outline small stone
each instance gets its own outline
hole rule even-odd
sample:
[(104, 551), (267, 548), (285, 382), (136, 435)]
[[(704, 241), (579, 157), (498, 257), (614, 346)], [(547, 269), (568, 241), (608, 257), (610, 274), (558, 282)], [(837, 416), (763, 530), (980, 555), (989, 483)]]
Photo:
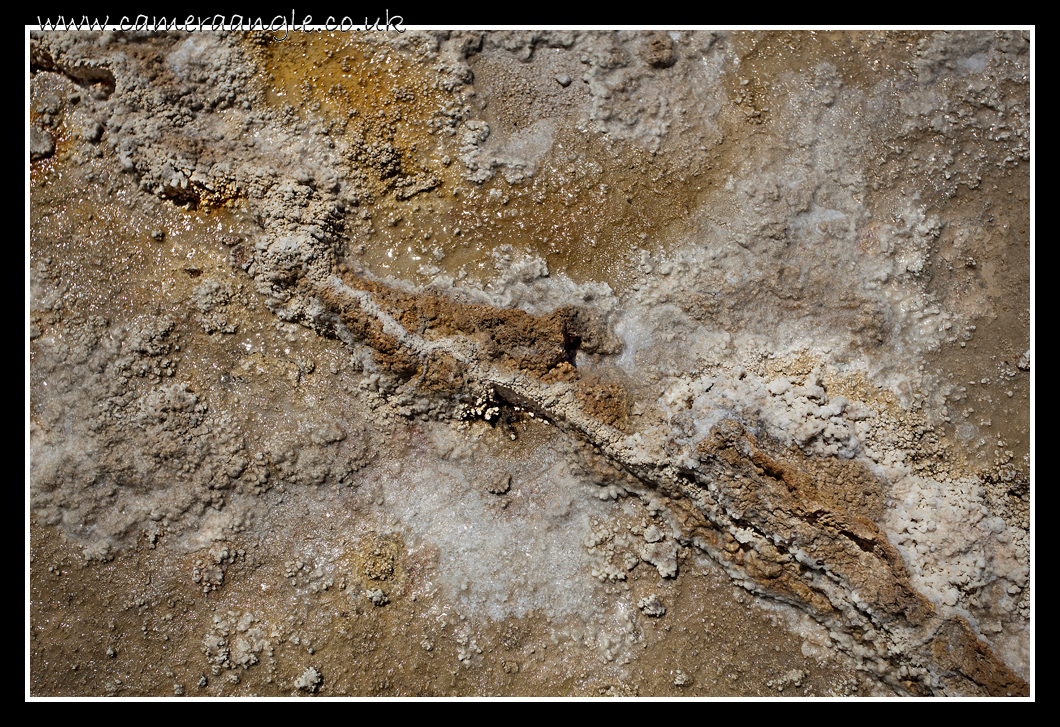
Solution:
[(509, 491), (511, 482), (511, 474), (505, 474), (490, 485), (488, 487), (489, 492), (499, 495), (507, 493)]
[(313, 667), (308, 667), (303, 673), (295, 682), (295, 686), (297, 689), (311, 693), (315, 693), (319, 688), (322, 678), (319, 672)]
[(571, 84), (572, 80), (571, 75), (564, 73), (560, 73), (554, 78), (562, 87), (566, 88)]
[(98, 120), (87, 118), (81, 121), (77, 127), (76, 133), (82, 140), (93, 143), (98, 142), (104, 131), (104, 127)]
[(667, 68), (673, 66), (676, 60), (672, 41), (666, 32), (658, 31), (651, 34), (647, 46), (643, 52), (644, 60), (651, 66), (655, 68)]
[(656, 594), (652, 594), (649, 596), (641, 599), (636, 606), (648, 617), (658, 618), (666, 614), (666, 610), (659, 600)]
[(55, 150), (55, 144), (51, 135), (38, 124), (32, 124), (30, 128), (30, 160), (34, 161), (51, 156)]

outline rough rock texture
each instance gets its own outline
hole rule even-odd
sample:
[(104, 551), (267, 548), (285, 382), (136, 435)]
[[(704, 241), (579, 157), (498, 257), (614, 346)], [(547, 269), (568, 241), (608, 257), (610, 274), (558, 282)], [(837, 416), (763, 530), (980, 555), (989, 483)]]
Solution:
[(801, 694), (1026, 696), (1030, 674), (1030, 340), (1029, 33), (1015, 32), (426, 31), (351, 35), (181, 32), (34, 32), (30, 44), (30, 400), (31, 694), (548, 694), (747, 696), (794, 688)]
[[(872, 508), (850, 506), (835, 495), (844, 487), (841, 466), (802, 457), (801, 466), (764, 447), (742, 425), (728, 419), (720, 422), (688, 452), (647, 452), (578, 402), (571, 384), (554, 383), (553, 368), (566, 362), (563, 343), (575, 338), (557, 326), (555, 315), (536, 321), (524, 314), (516, 317), (520, 336), (509, 335), (510, 317), (477, 307), (473, 314), (479, 325), (454, 323), (447, 338), (438, 336), (432, 318), (419, 310), (386, 309), (393, 297), (380, 285), (355, 288), (335, 279), (321, 296), (327, 307), (341, 310), (338, 323), (376, 349), (384, 366), (397, 359), (409, 364), (395, 372), (408, 378), (418, 361), (433, 362), (446, 353), (463, 366), (462, 388), (514, 393), (518, 401), (587, 441), (624, 470), (666, 495), (680, 520), (682, 538), (723, 562), (732, 577), (749, 589), (805, 609), (836, 633), (833, 638), (868, 668), (915, 694), (973, 694), (991, 696), (1029, 696), (1029, 686), (982, 644), (962, 617), (940, 618), (931, 602), (911, 586), (903, 559), (871, 517)], [(525, 351), (544, 352), (545, 366), (530, 366)], [(883, 485), (862, 474), (870, 493)], [(407, 323), (420, 323), (419, 330), (408, 331)]]

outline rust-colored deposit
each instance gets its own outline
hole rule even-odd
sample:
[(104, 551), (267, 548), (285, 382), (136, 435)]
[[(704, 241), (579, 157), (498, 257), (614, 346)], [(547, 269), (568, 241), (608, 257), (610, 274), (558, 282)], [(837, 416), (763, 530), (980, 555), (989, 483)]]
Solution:
[[(407, 293), (347, 271), (342, 277), (343, 283), (352, 289), (367, 292), (407, 331), (430, 341), (460, 335), (475, 342), (477, 351), (485, 360), (539, 379), (546, 383), (577, 380), (578, 372), (574, 365), (576, 352), (595, 353), (615, 353), (621, 350), (621, 343), (595, 314), (572, 306), (564, 306), (545, 316), (535, 316), (518, 309), (500, 309), (485, 305), (464, 303), (443, 295)], [(385, 332), (381, 321), (362, 310), (357, 303), (333, 292), (314, 288), (311, 293), (320, 298), (328, 308), (338, 313), (343, 324), (355, 335), (375, 350), (377, 360), (384, 369), (405, 379), (422, 376), (428, 389), (457, 391), (463, 384), (460, 364), (443, 354), (424, 362), (403, 348), (398, 340)]]
[[(819, 567), (827, 569), (827, 585), (840, 584), (843, 595), (867, 613), (873, 627), (896, 633), (926, 632), (929, 636), (924, 652), (925, 662), (935, 661), (939, 678), (957, 693), (976, 692), (992, 696), (1028, 695), (1030, 687), (984, 645), (961, 618), (940, 619), (933, 604), (912, 586), (903, 559), (874, 520), (864, 514), (878, 510), (864, 503), (878, 501), (876, 496), (856, 497), (848, 485), (859, 484), (869, 493), (880, 492), (883, 485), (861, 466), (838, 466), (831, 461), (798, 455), (784, 456), (768, 451), (741, 424), (725, 419), (697, 446), (701, 474), (709, 474), (717, 486), (713, 494), (734, 525), (763, 534), (768, 540), (751, 547), (736, 540), (729, 532), (719, 532), (701, 509), (692, 507), (697, 494), (676, 504), (692, 534), (711, 544), (715, 552), (742, 570), (767, 594), (803, 604), (827, 623), (831, 614), (848, 607), (807, 577), (813, 569), (788, 556), (796, 549), (811, 554)], [(916, 694), (936, 691), (919, 682), (910, 681), (904, 686)], [(898, 668), (909, 656), (889, 656)], [(773, 545), (774, 541), (787, 545), (782, 551)], [(855, 638), (864, 636), (855, 628)]]

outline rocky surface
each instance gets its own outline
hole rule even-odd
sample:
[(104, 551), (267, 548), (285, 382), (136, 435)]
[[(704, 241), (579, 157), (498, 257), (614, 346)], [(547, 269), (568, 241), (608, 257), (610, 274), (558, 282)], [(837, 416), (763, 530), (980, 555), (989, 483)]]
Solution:
[(1029, 35), (1017, 32), (431, 32), (271, 38), (263, 33), (41, 33), (31, 36), (30, 445), (31, 695), (391, 694), (703, 695), (806, 694), (1028, 696), (1030, 687)]

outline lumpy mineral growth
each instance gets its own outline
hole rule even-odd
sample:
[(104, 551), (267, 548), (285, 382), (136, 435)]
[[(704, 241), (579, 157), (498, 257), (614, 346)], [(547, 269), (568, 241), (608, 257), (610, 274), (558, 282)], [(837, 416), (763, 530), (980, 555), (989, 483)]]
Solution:
[(30, 695), (1025, 696), (1031, 694), (1029, 32), (414, 31), (369, 35), (108, 32), (32, 32), (30, 78)]

